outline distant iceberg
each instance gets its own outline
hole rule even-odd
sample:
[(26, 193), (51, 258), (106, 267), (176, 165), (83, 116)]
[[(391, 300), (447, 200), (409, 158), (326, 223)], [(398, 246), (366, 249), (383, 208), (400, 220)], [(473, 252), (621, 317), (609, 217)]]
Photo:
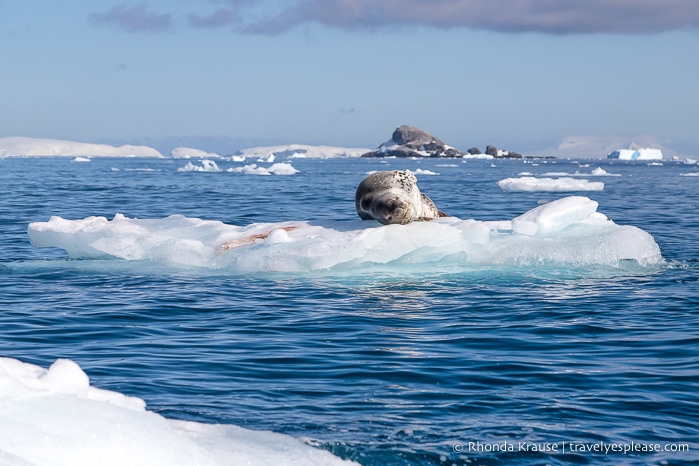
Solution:
[(345, 158), (358, 157), (371, 150), (364, 148), (350, 148), (320, 145), (318, 146), (294, 144), (288, 145), (265, 146), (249, 148), (240, 150), (236, 155), (241, 157), (248, 158), (262, 159), (266, 161), (272, 156), (272, 162), (275, 157), (284, 158)]
[(177, 147), (172, 150), (170, 154), (172, 158), (182, 158), (186, 159), (193, 158), (199, 158), (203, 159), (210, 158), (220, 158), (221, 156), (217, 153), (207, 152), (199, 149), (184, 147)]
[(0, 157), (56, 157), (60, 156), (73, 157), (138, 157), (163, 158), (162, 154), (154, 148), (143, 146), (124, 145), (119, 147), (103, 144), (97, 144), (51, 139), (20, 137), (5, 137), (0, 139)]
[(638, 149), (619, 149), (612, 152), (607, 155), (607, 159), (632, 160), (663, 160), (663, 155), (661, 149), (647, 148), (642, 148)]

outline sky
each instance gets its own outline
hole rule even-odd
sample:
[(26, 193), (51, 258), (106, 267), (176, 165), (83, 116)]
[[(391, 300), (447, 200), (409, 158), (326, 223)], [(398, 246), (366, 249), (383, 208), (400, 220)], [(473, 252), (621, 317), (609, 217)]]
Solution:
[(0, 0), (0, 137), (19, 136), (115, 144), (146, 144), (166, 152), (179, 145), (228, 154), (245, 147), (290, 143), (374, 148), (389, 139), (396, 126), (406, 124), (420, 128), (461, 149), (491, 145), (525, 154), (603, 157), (610, 151), (634, 143), (663, 148), (667, 155), (699, 156), (699, 9), (696, 0), (153, 0), (136, 1), (104, 0)]

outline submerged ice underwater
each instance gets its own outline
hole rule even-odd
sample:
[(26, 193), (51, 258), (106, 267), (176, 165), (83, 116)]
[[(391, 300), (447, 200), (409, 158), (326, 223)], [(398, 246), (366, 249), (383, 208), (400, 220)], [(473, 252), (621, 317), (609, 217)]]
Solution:
[[(689, 464), (698, 459), (696, 381), (699, 375), (697, 253), (696, 177), (678, 163), (659, 166), (601, 161), (603, 171), (579, 162), (392, 160), (293, 160), (292, 176), (254, 176), (232, 161), (219, 161), (221, 172), (177, 171), (185, 164), (175, 160), (95, 160), (81, 164), (59, 159), (2, 161), (2, 180), (14, 196), (0, 200), (0, 218), (7, 229), (2, 240), (1, 291), (6, 308), (0, 317), (0, 459), (3, 464), (360, 464), (364, 465), (405, 464)], [(357, 184), (369, 171), (407, 168), (418, 174), (420, 188), (453, 217), (399, 226), (358, 220), (351, 201)], [(668, 450), (616, 454), (591, 451), (495, 451), (494, 444), (660, 444)], [(550, 177), (604, 181), (603, 190), (555, 192), (530, 187)], [(501, 189), (499, 180), (525, 178), (526, 190)]]

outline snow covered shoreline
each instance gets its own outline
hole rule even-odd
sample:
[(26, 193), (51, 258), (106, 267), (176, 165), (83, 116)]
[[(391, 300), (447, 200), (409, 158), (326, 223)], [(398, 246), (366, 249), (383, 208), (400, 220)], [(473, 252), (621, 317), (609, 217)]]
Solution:
[(153, 148), (145, 146), (124, 145), (117, 147), (105, 144), (95, 144), (52, 139), (45, 139), (21, 137), (6, 137), (0, 139), (0, 157), (139, 157), (160, 158), (164, 157), (160, 152)]
[[(132, 145), (114, 146), (106, 144), (85, 143), (65, 140), (24, 137), (0, 137), (0, 158), (9, 157), (85, 157), (89, 158), (126, 157), (155, 158), (167, 158), (163, 154), (154, 148), (141, 145)], [(237, 151), (231, 158), (237, 161), (242, 161), (248, 158), (263, 158), (272, 161), (275, 157), (286, 158), (346, 158), (359, 157), (370, 149), (360, 148), (349, 148), (330, 146), (315, 146), (295, 144), (255, 147)], [(222, 159), (228, 157), (223, 155), (194, 148), (184, 147), (175, 147), (168, 156), (174, 159)]]

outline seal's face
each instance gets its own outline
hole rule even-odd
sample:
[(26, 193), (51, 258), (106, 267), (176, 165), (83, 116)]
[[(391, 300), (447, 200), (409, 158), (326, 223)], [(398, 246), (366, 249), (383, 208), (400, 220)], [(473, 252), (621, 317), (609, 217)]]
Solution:
[(372, 195), (364, 196), (359, 203), (359, 213), (360, 217), (374, 219), (383, 224), (408, 224), (417, 218), (417, 214), (411, 198), (399, 190), (395, 189), (388, 190), (379, 192)]
[(362, 219), (374, 219), (383, 224), (407, 224), (423, 216), (421, 194), (417, 186), (417, 180), (412, 173), (404, 171), (385, 171), (372, 173), (363, 180), (357, 189), (355, 200), (357, 212)]

